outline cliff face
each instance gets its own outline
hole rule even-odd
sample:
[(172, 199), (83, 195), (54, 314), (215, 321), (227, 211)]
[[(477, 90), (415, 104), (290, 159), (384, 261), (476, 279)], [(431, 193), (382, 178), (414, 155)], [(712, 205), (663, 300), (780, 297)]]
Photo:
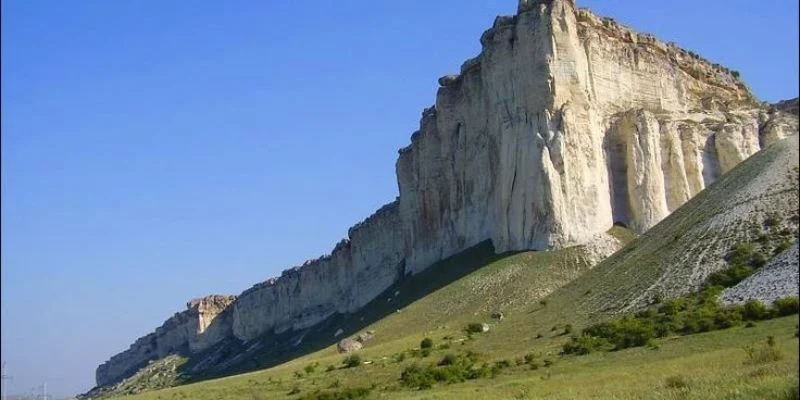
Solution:
[(231, 336), (245, 343), (266, 334), (307, 328), (334, 314), (356, 311), (406, 274), (419, 272), (433, 263), (489, 239), (498, 252), (554, 248), (583, 243), (620, 221), (640, 233), (647, 230), (735, 165), (762, 148), (797, 131), (796, 101), (769, 108), (760, 105), (733, 73), (694, 54), (576, 8), (571, 0), (521, 1), (517, 16), (499, 17), (481, 37), (482, 54), (464, 63), (459, 74), (441, 77), (435, 106), (425, 110), (409, 146), (401, 150), (396, 166), (400, 197), (348, 231), (348, 239), (338, 243), (331, 254), (283, 272), (282, 276), (254, 286), (237, 297), (189, 304), (189, 309), (174, 316), (161, 327), (97, 369), (97, 381), (101, 386), (122, 378), (150, 360), (183, 349), (198, 353)]
[(139, 339), (127, 350), (114, 356), (108, 361), (98, 367), (96, 373), (97, 386), (104, 386), (115, 382), (134, 373), (140, 368), (146, 365), (151, 360), (162, 358), (170, 354), (181, 352), (198, 352), (206, 349), (220, 340), (231, 335), (231, 319), (228, 307), (237, 297), (227, 296), (212, 295), (192, 300), (187, 303), (187, 310), (177, 313), (166, 321), (153, 332)]

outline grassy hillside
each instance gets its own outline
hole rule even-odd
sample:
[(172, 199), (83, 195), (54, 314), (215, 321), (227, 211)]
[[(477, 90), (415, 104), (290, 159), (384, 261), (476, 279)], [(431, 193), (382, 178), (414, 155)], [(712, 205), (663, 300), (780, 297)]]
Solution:
[[(583, 398), (692, 399), (723, 398), (796, 398), (798, 374), (797, 315), (719, 331), (654, 340), (653, 346), (577, 357), (557, 355), (569, 335), (592, 323), (653, 302), (655, 298), (680, 295), (696, 289), (710, 273), (725, 266), (724, 255), (736, 243), (787, 232), (793, 241), (797, 235), (798, 141), (796, 135), (761, 152), (734, 169), (650, 231), (592, 269), (586, 246), (550, 252), (532, 252), (495, 256), (487, 243), (402, 282), (374, 301), (363, 312), (329, 323), (323, 332), (344, 329), (343, 337), (370, 330), (375, 337), (366, 344), (353, 368), (343, 366), (344, 357), (332, 345), (269, 369), (138, 395), (134, 399), (302, 399), (371, 398), (427, 399), (544, 398), (567, 399)], [(438, 362), (448, 354), (472, 358), (492, 368), (492, 374), (457, 384), (437, 384), (427, 390), (416, 390), (401, 384), (402, 372), (414, 364), (423, 366)], [(744, 348), (751, 345), (762, 346), (770, 335), (775, 337), (774, 358), (750, 363)], [(464, 330), (470, 323), (489, 324), (489, 332), (469, 334)], [(633, 238), (623, 228), (615, 227), (610, 233), (624, 243)], [(419, 346), (424, 338), (432, 339), (431, 349), (421, 350)], [(526, 354), (536, 362), (524, 362)], [(500, 311), (502, 320), (491, 317)]]

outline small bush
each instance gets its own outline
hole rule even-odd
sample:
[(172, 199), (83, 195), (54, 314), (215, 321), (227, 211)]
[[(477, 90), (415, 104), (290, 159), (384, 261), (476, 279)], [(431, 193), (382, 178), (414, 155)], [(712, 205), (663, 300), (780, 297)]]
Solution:
[(756, 272), (751, 268), (747, 266), (739, 264), (734, 264), (727, 268), (713, 273), (708, 278), (707, 282), (712, 285), (725, 287), (726, 288), (734, 286)]
[(550, 359), (544, 359), (543, 362), (544, 367), (548, 368), (554, 364), (554, 361)]
[(427, 349), (433, 347), (433, 340), (429, 338), (425, 337), (420, 343), (420, 348), (423, 349)]
[(372, 392), (372, 388), (366, 387), (355, 387), (353, 388), (347, 388), (334, 391), (318, 392), (301, 397), (299, 400), (353, 400), (365, 398)]
[(570, 324), (566, 324), (564, 328), (564, 335), (567, 335), (573, 332), (573, 326)]
[(444, 356), (444, 358), (436, 365), (443, 366), (448, 365), (452, 365), (456, 363), (458, 359), (455, 355), (451, 354), (448, 354)]
[(319, 365), (319, 363), (315, 362), (311, 364), (310, 364), (305, 367), (304, 366), (304, 371), (308, 374), (314, 373), (316, 369)]
[[(467, 353), (461, 356), (449, 355), (445, 356), (438, 364), (424, 367), (414, 364), (404, 369), (401, 375), (400, 380), (403, 385), (414, 388), (423, 389), (427, 389), (437, 382), (450, 383), (465, 382), (463, 381), (486, 377), (492, 374), (492, 370), (500, 369), (496, 366), (491, 369), (485, 364), (480, 367), (475, 366), (476, 353)], [(510, 362), (505, 361), (510, 367)]]
[(742, 315), (745, 320), (762, 320), (766, 319), (770, 317), (770, 312), (764, 304), (759, 300), (751, 300), (746, 302), (744, 306), (743, 315)]
[(666, 378), (665, 383), (665, 387), (673, 389), (681, 389), (685, 388), (689, 386), (688, 381), (683, 375), (677, 375)]
[(468, 334), (471, 333), (480, 333), (483, 331), (483, 327), (481, 323), (469, 323), (465, 329)]
[(535, 361), (536, 356), (532, 353), (529, 353), (524, 356), (524, 363), (526, 364), (530, 364)]
[(745, 324), (745, 328), (749, 328), (756, 327), (756, 324), (754, 322), (750, 321), (749, 321)]
[(773, 308), (777, 314), (777, 315), (782, 316), (797, 314), (800, 310), (800, 300), (796, 295), (791, 297), (787, 297), (775, 300), (773, 303)]
[(570, 341), (564, 344), (562, 348), (562, 353), (567, 354), (584, 355), (599, 351), (606, 351), (614, 347), (607, 339), (599, 337), (592, 336), (588, 334), (584, 334), (578, 337), (572, 337)]
[(358, 354), (354, 354), (345, 358), (342, 363), (343, 364), (345, 368), (350, 368), (359, 367), (361, 364), (361, 358)]
[(425, 358), (431, 355), (431, 349), (429, 348), (424, 348), (426, 349), (422, 349), (419, 353), (420, 357)]

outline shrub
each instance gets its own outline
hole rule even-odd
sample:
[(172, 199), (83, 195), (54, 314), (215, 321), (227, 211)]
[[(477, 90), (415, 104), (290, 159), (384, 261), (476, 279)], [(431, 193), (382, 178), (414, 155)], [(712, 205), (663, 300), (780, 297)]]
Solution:
[(666, 301), (658, 310), (658, 312), (668, 315), (675, 315), (682, 311), (686, 310), (689, 305), (688, 300), (684, 298), (677, 298)]
[(299, 400), (354, 400), (364, 398), (368, 396), (372, 390), (370, 387), (355, 387), (353, 388), (347, 388), (334, 391), (318, 392), (301, 397)]
[(613, 347), (607, 339), (593, 336), (586, 334), (584, 334), (578, 337), (572, 337), (569, 342), (565, 343), (562, 347), (562, 353), (567, 354), (584, 355), (599, 351), (607, 351)]
[(420, 348), (423, 349), (427, 349), (433, 347), (433, 340), (429, 338), (425, 337), (420, 343)]
[(326, 369), (326, 372), (330, 372), (335, 370), (337, 368), (333, 365), (329, 365)]
[(770, 313), (766, 306), (759, 300), (751, 300), (746, 302), (744, 306), (743, 315), (742, 315), (745, 320), (761, 320), (769, 318)]
[(308, 374), (314, 373), (316, 369), (319, 365), (319, 363), (315, 362), (304, 367), (304, 371)]
[(421, 389), (430, 389), (435, 381), (431, 375), (425, 372), (428, 372), (416, 364), (412, 364), (404, 369), (404, 370), (401, 374), (400, 382), (406, 386)]
[(628, 317), (623, 318), (592, 326), (584, 330), (586, 334), (600, 338), (605, 338), (613, 344), (615, 350), (619, 350), (631, 347), (636, 347), (645, 345), (648, 341), (656, 336), (654, 327), (651, 320), (639, 320)]
[(707, 282), (712, 285), (726, 287), (730, 287), (734, 286), (754, 273), (753, 269), (747, 266), (739, 264), (734, 264), (727, 268), (713, 273), (708, 278)]
[(567, 335), (573, 332), (573, 326), (570, 324), (566, 324), (564, 328), (564, 334)]
[(352, 368), (357, 367), (361, 365), (361, 359), (359, 355), (358, 354), (354, 354), (345, 358), (342, 363), (345, 367), (346, 368)]
[(483, 327), (481, 323), (471, 323), (467, 325), (466, 329), (465, 329), (467, 333), (480, 333), (483, 331)]
[[(400, 378), (401, 383), (406, 386), (421, 389), (429, 389), (435, 382), (452, 383), (462, 382), (466, 380), (476, 379), (489, 376), (492, 372), (486, 363), (480, 367), (475, 366), (475, 353), (468, 353), (460, 356), (450, 355), (445, 356), (438, 364), (424, 367), (414, 364), (404, 369)], [(502, 368), (496, 365), (494, 369)], [(504, 361), (510, 366), (510, 362)]]
[(800, 310), (800, 301), (797, 296), (792, 296), (778, 299), (773, 302), (773, 308), (777, 314), (777, 315), (782, 316), (797, 314)]
[(732, 70), (731, 73), (731, 74), (734, 78), (739, 79), (740, 77), (740, 72), (736, 70)]
[(750, 321), (748, 321), (745, 325), (746, 328), (751, 328), (756, 326), (756, 324), (754, 322)]
[(536, 356), (532, 353), (529, 353), (524, 356), (524, 363), (526, 364), (530, 364), (535, 361)]
[(544, 367), (549, 368), (550, 366), (554, 364), (554, 361), (550, 359), (544, 359), (543, 362)]
[(444, 358), (436, 365), (443, 366), (448, 365), (452, 365), (456, 363), (458, 359), (455, 355), (451, 354), (448, 354), (444, 356)]
[(665, 379), (665, 387), (673, 389), (680, 389), (688, 387), (688, 380), (682, 375), (678, 375), (674, 376), (671, 376)]

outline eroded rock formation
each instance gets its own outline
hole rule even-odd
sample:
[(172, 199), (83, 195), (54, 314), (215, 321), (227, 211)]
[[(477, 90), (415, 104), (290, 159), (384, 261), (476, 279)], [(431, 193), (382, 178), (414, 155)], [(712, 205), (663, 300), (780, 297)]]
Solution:
[(330, 316), (359, 309), (406, 274), (417, 273), (437, 261), (490, 239), (498, 252), (554, 248), (583, 243), (619, 222), (643, 233), (735, 165), (762, 148), (797, 131), (796, 101), (768, 107), (758, 102), (734, 72), (691, 53), (578, 8), (571, 0), (521, 0), (517, 16), (499, 17), (481, 37), (482, 53), (462, 64), (460, 74), (441, 77), (435, 105), (423, 112), (419, 130), (411, 136), (411, 145), (400, 150), (396, 168), (400, 197), (348, 231), (348, 239), (338, 243), (331, 254), (283, 272), (282, 277), (258, 284), (234, 298), (195, 304), (97, 369), (98, 385), (105, 385), (131, 373), (149, 360), (184, 348), (196, 353), (229, 336), (246, 343), (267, 334), (308, 328)]
[(223, 338), (231, 335), (231, 315), (228, 307), (237, 298), (234, 296), (212, 295), (192, 300), (187, 303), (187, 310), (177, 313), (166, 321), (152, 333), (140, 338), (125, 351), (114, 356), (108, 361), (98, 367), (96, 373), (97, 386), (104, 386), (115, 382), (134, 373), (140, 368), (146, 366), (148, 361), (165, 357), (170, 354), (182, 352), (196, 352), (203, 351)]

